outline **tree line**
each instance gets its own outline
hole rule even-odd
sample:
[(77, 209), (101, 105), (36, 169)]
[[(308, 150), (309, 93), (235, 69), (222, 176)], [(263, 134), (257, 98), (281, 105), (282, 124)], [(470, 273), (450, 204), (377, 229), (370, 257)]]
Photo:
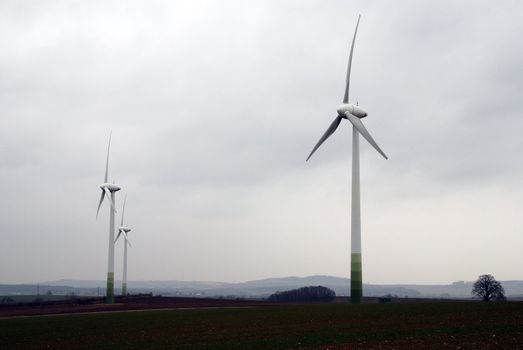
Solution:
[(328, 301), (332, 301), (336, 295), (334, 291), (328, 288), (321, 286), (308, 286), (297, 289), (279, 292), (277, 292), (269, 296), (267, 300), (274, 302), (290, 302), (297, 301), (301, 302)]

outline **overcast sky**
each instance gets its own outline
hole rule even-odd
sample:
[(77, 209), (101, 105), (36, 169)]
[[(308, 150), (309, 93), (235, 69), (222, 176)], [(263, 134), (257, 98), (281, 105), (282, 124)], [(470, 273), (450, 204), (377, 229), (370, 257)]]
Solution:
[[(320, 275), (350, 276), (350, 191), (351, 127), (346, 120), (307, 164), (304, 159), (335, 116), (342, 99), (349, 48), (358, 14), (362, 14), (353, 61), (351, 97), (370, 114), (363, 122), (390, 159), (385, 160), (362, 139), (361, 166), (363, 278), (365, 283), (448, 283), (490, 273), (500, 280), (523, 279), (523, 63), (523, 2), (519, 1), (147, 1), (0, 1), (0, 284), (63, 279), (106, 279), (109, 208), (104, 202), (98, 220), (94, 219), (103, 176), (109, 131), (113, 131), (109, 176), (123, 189), (116, 195), (119, 210), (127, 192), (126, 224), (130, 227), (129, 280), (209, 280), (234, 282), (270, 277)], [(121, 278), (123, 245), (116, 244), (116, 278)]]

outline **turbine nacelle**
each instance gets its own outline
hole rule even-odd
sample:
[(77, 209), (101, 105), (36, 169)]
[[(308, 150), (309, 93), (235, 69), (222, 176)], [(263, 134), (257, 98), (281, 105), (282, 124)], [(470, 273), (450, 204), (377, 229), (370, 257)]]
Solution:
[(343, 104), (338, 107), (337, 111), (340, 117), (347, 119), (346, 114), (347, 112), (355, 116), (360, 119), (365, 117), (368, 115), (367, 112), (360, 107), (352, 104), (346, 103), (348, 104)]
[(104, 192), (106, 188), (107, 189), (111, 192), (115, 192), (121, 190), (121, 188), (113, 183), (106, 183), (108, 182), (101, 184), (100, 187)]
[(125, 226), (121, 226), (117, 229), (120, 231), (124, 231), (122, 232), (128, 233), (132, 230), (131, 229)]

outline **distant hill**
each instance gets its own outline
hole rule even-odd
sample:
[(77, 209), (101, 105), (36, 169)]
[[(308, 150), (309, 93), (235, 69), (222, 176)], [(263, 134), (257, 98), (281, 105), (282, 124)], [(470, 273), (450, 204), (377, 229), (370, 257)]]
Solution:
[[(308, 286), (324, 286), (333, 290), (339, 296), (347, 296), (349, 292), (350, 279), (345, 278), (317, 275), (318, 276), (271, 278), (235, 283), (204, 281), (128, 281), (128, 290), (133, 293), (150, 293), (168, 296), (194, 296), (209, 297), (213, 296), (259, 298), (264, 298), (278, 291), (283, 291)], [(458, 281), (450, 284), (436, 285), (394, 284), (387, 285), (369, 284), (364, 284), (364, 296), (371, 296), (396, 295), (402, 297), (457, 298), (469, 298), (473, 282)], [(48, 290), (53, 294), (104, 295), (105, 281), (97, 280), (80, 280), (64, 279), (39, 283), (40, 294), (45, 294)], [(0, 295), (36, 294), (36, 283), (14, 285), (0, 284)], [(508, 297), (523, 295), (523, 281), (501, 281)], [(115, 286), (119, 287), (122, 282), (116, 281)]]

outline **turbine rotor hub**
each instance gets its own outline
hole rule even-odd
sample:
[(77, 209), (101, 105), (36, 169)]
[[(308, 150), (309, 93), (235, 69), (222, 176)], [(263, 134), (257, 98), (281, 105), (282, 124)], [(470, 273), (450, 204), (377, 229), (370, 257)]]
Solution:
[(368, 115), (366, 111), (360, 107), (352, 104), (346, 103), (348, 104), (343, 104), (338, 107), (337, 111), (340, 117), (347, 119), (345, 115), (347, 112), (361, 119), (362, 118), (366, 117)]
[(111, 192), (115, 192), (120, 190), (122, 189), (118, 186), (112, 183), (103, 183), (100, 187), (103, 191), (105, 187), (106, 188)]

